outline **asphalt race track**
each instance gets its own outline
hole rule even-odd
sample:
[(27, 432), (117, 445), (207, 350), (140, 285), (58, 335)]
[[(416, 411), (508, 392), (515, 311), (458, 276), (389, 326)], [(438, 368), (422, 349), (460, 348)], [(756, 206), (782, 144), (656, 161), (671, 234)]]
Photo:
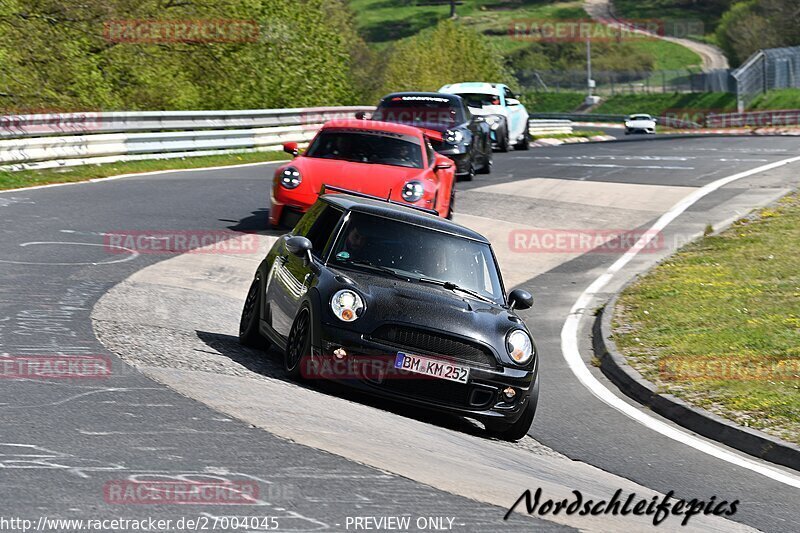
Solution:
[[(738, 459), (725, 461), (646, 427), (600, 400), (578, 380), (562, 354), (562, 327), (579, 295), (619, 257), (619, 252), (587, 253), (580, 249), (537, 254), (512, 236), (536, 231), (646, 229), (680, 200), (715, 180), (797, 156), (800, 145), (792, 138), (652, 138), (572, 145), (495, 155), (494, 172), (458, 186), (456, 220), (492, 238), (508, 289), (516, 285), (532, 292), (537, 303), (524, 315), (537, 340), (542, 367), (540, 406), (530, 436), (513, 445), (486, 438), (478, 424), (360, 397), (331, 385), (304, 386), (283, 379), (276, 355), (240, 348), (235, 338), (242, 301), (261, 254), (134, 254), (108, 247), (103, 233), (119, 231), (257, 231), (260, 249), (265, 251), (277, 234), (265, 230), (272, 165), (166, 173), (81, 184), (0, 193), (0, 355), (103, 355), (112, 358), (112, 375), (99, 380), (2, 380), (0, 396), (0, 516), (64, 518), (274, 516), (283, 531), (352, 530), (347, 517), (412, 516), (451, 519), (453, 531), (542, 531), (576, 529), (591, 531), (696, 531), (795, 531), (800, 520), (800, 474), (724, 449)], [(798, 186), (798, 162), (740, 179), (700, 199), (666, 228), (661, 249), (635, 257), (604, 289), (611, 292), (711, 224), (716, 228)], [(553, 515), (534, 517), (515, 512), (506, 523), (501, 518), (524, 490), (541, 488), (546, 498), (566, 498), (576, 489), (588, 497), (609, 499), (617, 489), (645, 498), (674, 491), (674, 498), (740, 501), (733, 517), (694, 516), (686, 528), (673, 516), (656, 528), (649, 517)], [(108, 483), (143, 480), (250, 480), (260, 487), (256, 505), (127, 505), (106, 502)], [(589, 308), (579, 331), (579, 351), (592, 375), (618, 396), (619, 392), (591, 365)]]

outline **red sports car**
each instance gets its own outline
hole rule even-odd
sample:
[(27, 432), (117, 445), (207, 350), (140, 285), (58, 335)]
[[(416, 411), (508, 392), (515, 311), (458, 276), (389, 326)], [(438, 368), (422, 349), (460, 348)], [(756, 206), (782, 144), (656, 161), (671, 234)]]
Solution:
[(270, 223), (274, 226), (293, 226), (310, 206), (314, 204), (323, 186), (338, 187), (434, 210), (441, 216), (451, 217), (454, 203), (455, 169), (452, 161), (434, 150), (425, 132), (414, 127), (399, 124), (357, 120), (335, 120), (325, 124), (313, 140), (304, 154), (300, 155), (296, 143), (285, 143), (284, 150), (296, 156), (291, 162), (278, 168), (275, 173), (271, 196)]

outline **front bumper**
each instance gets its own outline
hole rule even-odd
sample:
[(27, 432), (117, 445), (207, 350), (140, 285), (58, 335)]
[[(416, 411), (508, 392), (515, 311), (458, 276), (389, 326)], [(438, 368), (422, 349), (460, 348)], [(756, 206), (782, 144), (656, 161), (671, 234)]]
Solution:
[(274, 227), (284, 227), (293, 228), (299, 220), (316, 200), (316, 195), (310, 196), (300, 196), (280, 188), (276, 191), (273, 189), (270, 196), (270, 213), (269, 211), (270, 224)]
[[(381, 343), (365, 335), (343, 329), (339, 326), (321, 324), (319, 344), (312, 349), (312, 358), (322, 364), (338, 364), (344, 373), (323, 376), (370, 394), (410, 404), (484, 420), (499, 420), (512, 423), (519, 418), (528, 402), (538, 370), (538, 363), (531, 369), (510, 368), (499, 365), (494, 368), (485, 368), (447, 357), (422, 353), (414, 348), (405, 349)], [(470, 367), (469, 383), (463, 384), (393, 369), (393, 362), (400, 351)], [(512, 400), (507, 400), (501, 391), (509, 387), (515, 388), (516, 395)], [(334, 357), (334, 351), (339, 348), (345, 349), (347, 363)]]
[(655, 134), (655, 129), (653, 128), (634, 128), (626, 127), (626, 129), (625, 133), (628, 134)]
[(445, 153), (445, 155), (452, 160), (455, 164), (456, 168), (455, 172), (457, 176), (464, 176), (470, 174), (471, 159), (469, 153), (451, 154)]

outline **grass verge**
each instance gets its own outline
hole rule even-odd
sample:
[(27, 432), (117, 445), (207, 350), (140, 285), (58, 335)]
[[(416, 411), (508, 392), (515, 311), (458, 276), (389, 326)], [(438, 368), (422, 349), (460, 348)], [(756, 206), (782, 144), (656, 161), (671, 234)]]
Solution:
[(770, 91), (756, 98), (750, 105), (750, 110), (769, 110), (800, 109), (800, 89), (782, 89)]
[(662, 115), (667, 111), (687, 110), (695, 112), (713, 110), (717, 112), (736, 112), (736, 95), (725, 93), (651, 93), (649, 94), (632, 94), (611, 96), (604, 100), (593, 112), (604, 114), (617, 114), (648, 113), (654, 115)]
[(740, 221), (718, 236), (709, 236), (689, 245), (624, 291), (618, 302), (613, 327), (615, 341), (630, 363), (663, 392), (675, 395), (743, 425), (760, 429), (800, 445), (800, 271), (797, 267), (800, 242), (800, 194), (796, 193), (786, 197), (773, 207), (763, 209)]
[(0, 171), (0, 190), (4, 190), (41, 185), (59, 183), (77, 182), (123, 174), (147, 172), (161, 170), (171, 170), (234, 165), (287, 159), (287, 155), (281, 152), (252, 152), (198, 157), (192, 158), (137, 161), (112, 163), (100, 165), (89, 165), (40, 170), (27, 170), (15, 172)]

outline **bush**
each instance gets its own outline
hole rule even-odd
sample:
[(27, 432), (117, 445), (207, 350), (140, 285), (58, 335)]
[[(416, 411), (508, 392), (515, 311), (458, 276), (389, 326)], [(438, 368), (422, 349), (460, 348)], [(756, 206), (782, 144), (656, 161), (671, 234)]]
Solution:
[(466, 81), (506, 82), (510, 85), (515, 85), (513, 75), (506, 67), (499, 53), (487, 38), (451, 20), (443, 20), (433, 29), (424, 31), (406, 40), (398, 42), (390, 52), (380, 93), (384, 94), (397, 91), (409, 90), (418, 91), (435, 91), (445, 84)]
[[(345, 0), (211, 0), (204, 2), (176, 2), (167, 6), (159, 0), (85, 0), (77, 3), (55, 0), (1, 0), (0, 5), (0, 77), (4, 82), (0, 92), (0, 108), (11, 110), (32, 109), (74, 110), (89, 109), (212, 109), (294, 107), (359, 103), (363, 98), (357, 66), (364, 64), (365, 46), (357, 35)], [(180, 42), (144, 43), (111, 42), (104, 37), (104, 22), (117, 20), (190, 20), (234, 19), (250, 21), (260, 29), (253, 39), (237, 42), (184, 43)]]

